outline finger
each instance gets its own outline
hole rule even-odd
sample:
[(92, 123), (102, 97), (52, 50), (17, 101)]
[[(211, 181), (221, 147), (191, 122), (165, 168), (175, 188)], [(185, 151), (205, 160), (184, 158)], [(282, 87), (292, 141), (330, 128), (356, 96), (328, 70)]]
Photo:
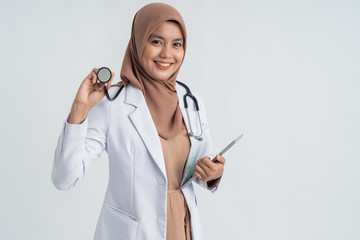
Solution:
[(197, 171), (195, 171), (194, 174), (196, 177), (202, 181), (206, 182), (205, 178)]
[(199, 165), (205, 172), (209, 174), (213, 169), (214, 168), (210, 167), (207, 165), (203, 163), (202, 159), (200, 159), (197, 161), (197, 165)]
[(225, 164), (226, 160), (223, 156), (219, 155), (216, 155), (216, 160), (221, 163), (224, 164)]
[(204, 170), (198, 165), (196, 165), (194, 169), (194, 174), (197, 173), (201, 176), (201, 180), (207, 181), (205, 180), (208, 179), (208, 176)]
[(94, 85), (94, 90), (99, 91), (103, 90), (104, 84), (105, 83), (99, 82)]
[(97, 80), (97, 75), (94, 71), (94, 69), (91, 73), (91, 80), (93, 84), (96, 84)]
[(202, 172), (201, 172), (203, 177), (207, 180), (214, 176), (216, 173), (217, 172), (213, 169), (208, 168), (208, 167), (201, 163), (196, 166), (199, 166)]
[(97, 73), (99, 69), (100, 68), (93, 68), (92, 71), (92, 73), (93, 71), (96, 75)]
[(205, 166), (211, 170), (214, 170), (215, 168), (214, 163), (215, 165), (215, 163), (211, 161), (209, 157), (205, 157), (199, 160), (205, 165)]
[(194, 175), (200, 180), (204, 181), (202, 177), (198, 172), (194, 172)]

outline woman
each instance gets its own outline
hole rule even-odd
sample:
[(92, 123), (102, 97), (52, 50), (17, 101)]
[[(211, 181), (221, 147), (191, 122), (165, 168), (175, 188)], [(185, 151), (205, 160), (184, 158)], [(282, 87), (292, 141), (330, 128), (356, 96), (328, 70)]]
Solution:
[[(184, 173), (194, 159), (198, 161), (194, 169), (197, 183), (206, 188), (215, 191), (223, 172), (225, 161), (223, 157), (217, 156), (218, 163), (212, 162), (208, 156), (211, 152), (211, 142), (203, 103), (198, 95), (193, 93), (199, 102), (201, 123), (192, 110), (187, 116), (184, 108), (183, 97), (186, 92), (185, 88), (176, 83), (176, 77), (183, 61), (186, 47), (186, 32), (184, 22), (177, 10), (166, 4), (157, 3), (147, 5), (138, 11), (134, 18), (131, 37), (122, 65), (121, 78), (125, 87), (113, 103), (104, 98), (103, 84), (97, 82), (96, 68), (84, 79), (77, 93), (57, 146), (52, 173), (52, 181), (59, 190), (68, 190), (77, 184), (105, 148), (109, 157), (109, 183), (94, 239), (104, 240), (111, 239), (187, 239), (200, 240), (201, 236), (199, 217), (196, 198), (192, 183), (180, 190)], [(190, 137), (187, 131), (201, 132), (201, 127), (203, 132), (203, 141)], [(192, 103), (188, 108), (194, 108)]]

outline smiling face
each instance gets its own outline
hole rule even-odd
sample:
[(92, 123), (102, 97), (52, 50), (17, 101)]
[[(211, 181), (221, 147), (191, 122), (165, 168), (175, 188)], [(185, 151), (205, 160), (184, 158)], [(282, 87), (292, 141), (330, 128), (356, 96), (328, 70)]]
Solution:
[(184, 57), (184, 38), (180, 26), (176, 23), (167, 21), (158, 26), (152, 33), (146, 42), (144, 48), (142, 60), (142, 65), (148, 75), (155, 79), (164, 81), (170, 78), (175, 71), (180, 67)]

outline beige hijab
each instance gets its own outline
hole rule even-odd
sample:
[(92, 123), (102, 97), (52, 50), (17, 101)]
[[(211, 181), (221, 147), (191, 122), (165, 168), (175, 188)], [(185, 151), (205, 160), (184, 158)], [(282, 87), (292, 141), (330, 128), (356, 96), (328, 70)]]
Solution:
[(146, 73), (141, 63), (145, 44), (152, 32), (161, 24), (166, 21), (171, 20), (175, 21), (179, 24), (183, 34), (184, 42), (183, 46), (185, 52), (186, 46), (186, 31), (184, 22), (179, 12), (174, 8), (166, 4), (160, 3), (153, 3), (145, 6), (138, 11), (133, 20), (131, 36), (124, 58), (120, 76), (126, 87), (129, 82), (141, 90), (144, 96), (159, 135), (165, 139), (170, 139), (179, 134), (184, 127), (181, 112), (178, 103), (178, 99), (175, 87), (177, 74), (180, 68), (176, 70), (170, 78), (164, 81), (155, 79)]

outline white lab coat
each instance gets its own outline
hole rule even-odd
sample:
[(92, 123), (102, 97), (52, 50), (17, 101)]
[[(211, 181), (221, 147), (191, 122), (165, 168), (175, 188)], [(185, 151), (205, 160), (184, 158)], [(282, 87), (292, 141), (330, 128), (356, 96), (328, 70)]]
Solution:
[[(90, 111), (87, 119), (81, 124), (69, 124), (65, 121), (63, 130), (59, 138), (58, 144), (56, 149), (52, 172), (52, 183), (60, 190), (68, 190), (75, 186), (84, 176), (86, 172), (100, 156), (104, 149), (107, 151), (109, 159), (109, 181), (101, 213), (99, 217), (95, 236), (96, 240), (134, 239), (141, 240), (166, 240), (167, 180), (165, 166), (161, 144), (159, 137), (143, 95), (139, 89), (130, 84), (122, 90), (122, 91), (115, 101), (111, 102), (104, 98)], [(193, 92), (194, 96), (198, 99), (203, 130), (204, 140), (200, 142), (192, 137), (190, 151), (188, 159), (199, 159), (212, 153), (212, 147), (204, 105), (200, 97)], [(190, 213), (192, 240), (202, 240), (200, 221), (196, 198), (193, 185), (191, 184), (182, 190)], [(179, 99), (179, 105), (187, 128), (189, 131), (189, 118), (194, 132), (199, 133), (200, 127), (192, 100), (189, 99), (189, 117), (184, 109), (183, 96), (187, 91), (177, 83), (176, 88)], [(197, 179), (197, 183), (206, 188), (205, 183)], [(217, 186), (210, 191), (216, 191)]]

